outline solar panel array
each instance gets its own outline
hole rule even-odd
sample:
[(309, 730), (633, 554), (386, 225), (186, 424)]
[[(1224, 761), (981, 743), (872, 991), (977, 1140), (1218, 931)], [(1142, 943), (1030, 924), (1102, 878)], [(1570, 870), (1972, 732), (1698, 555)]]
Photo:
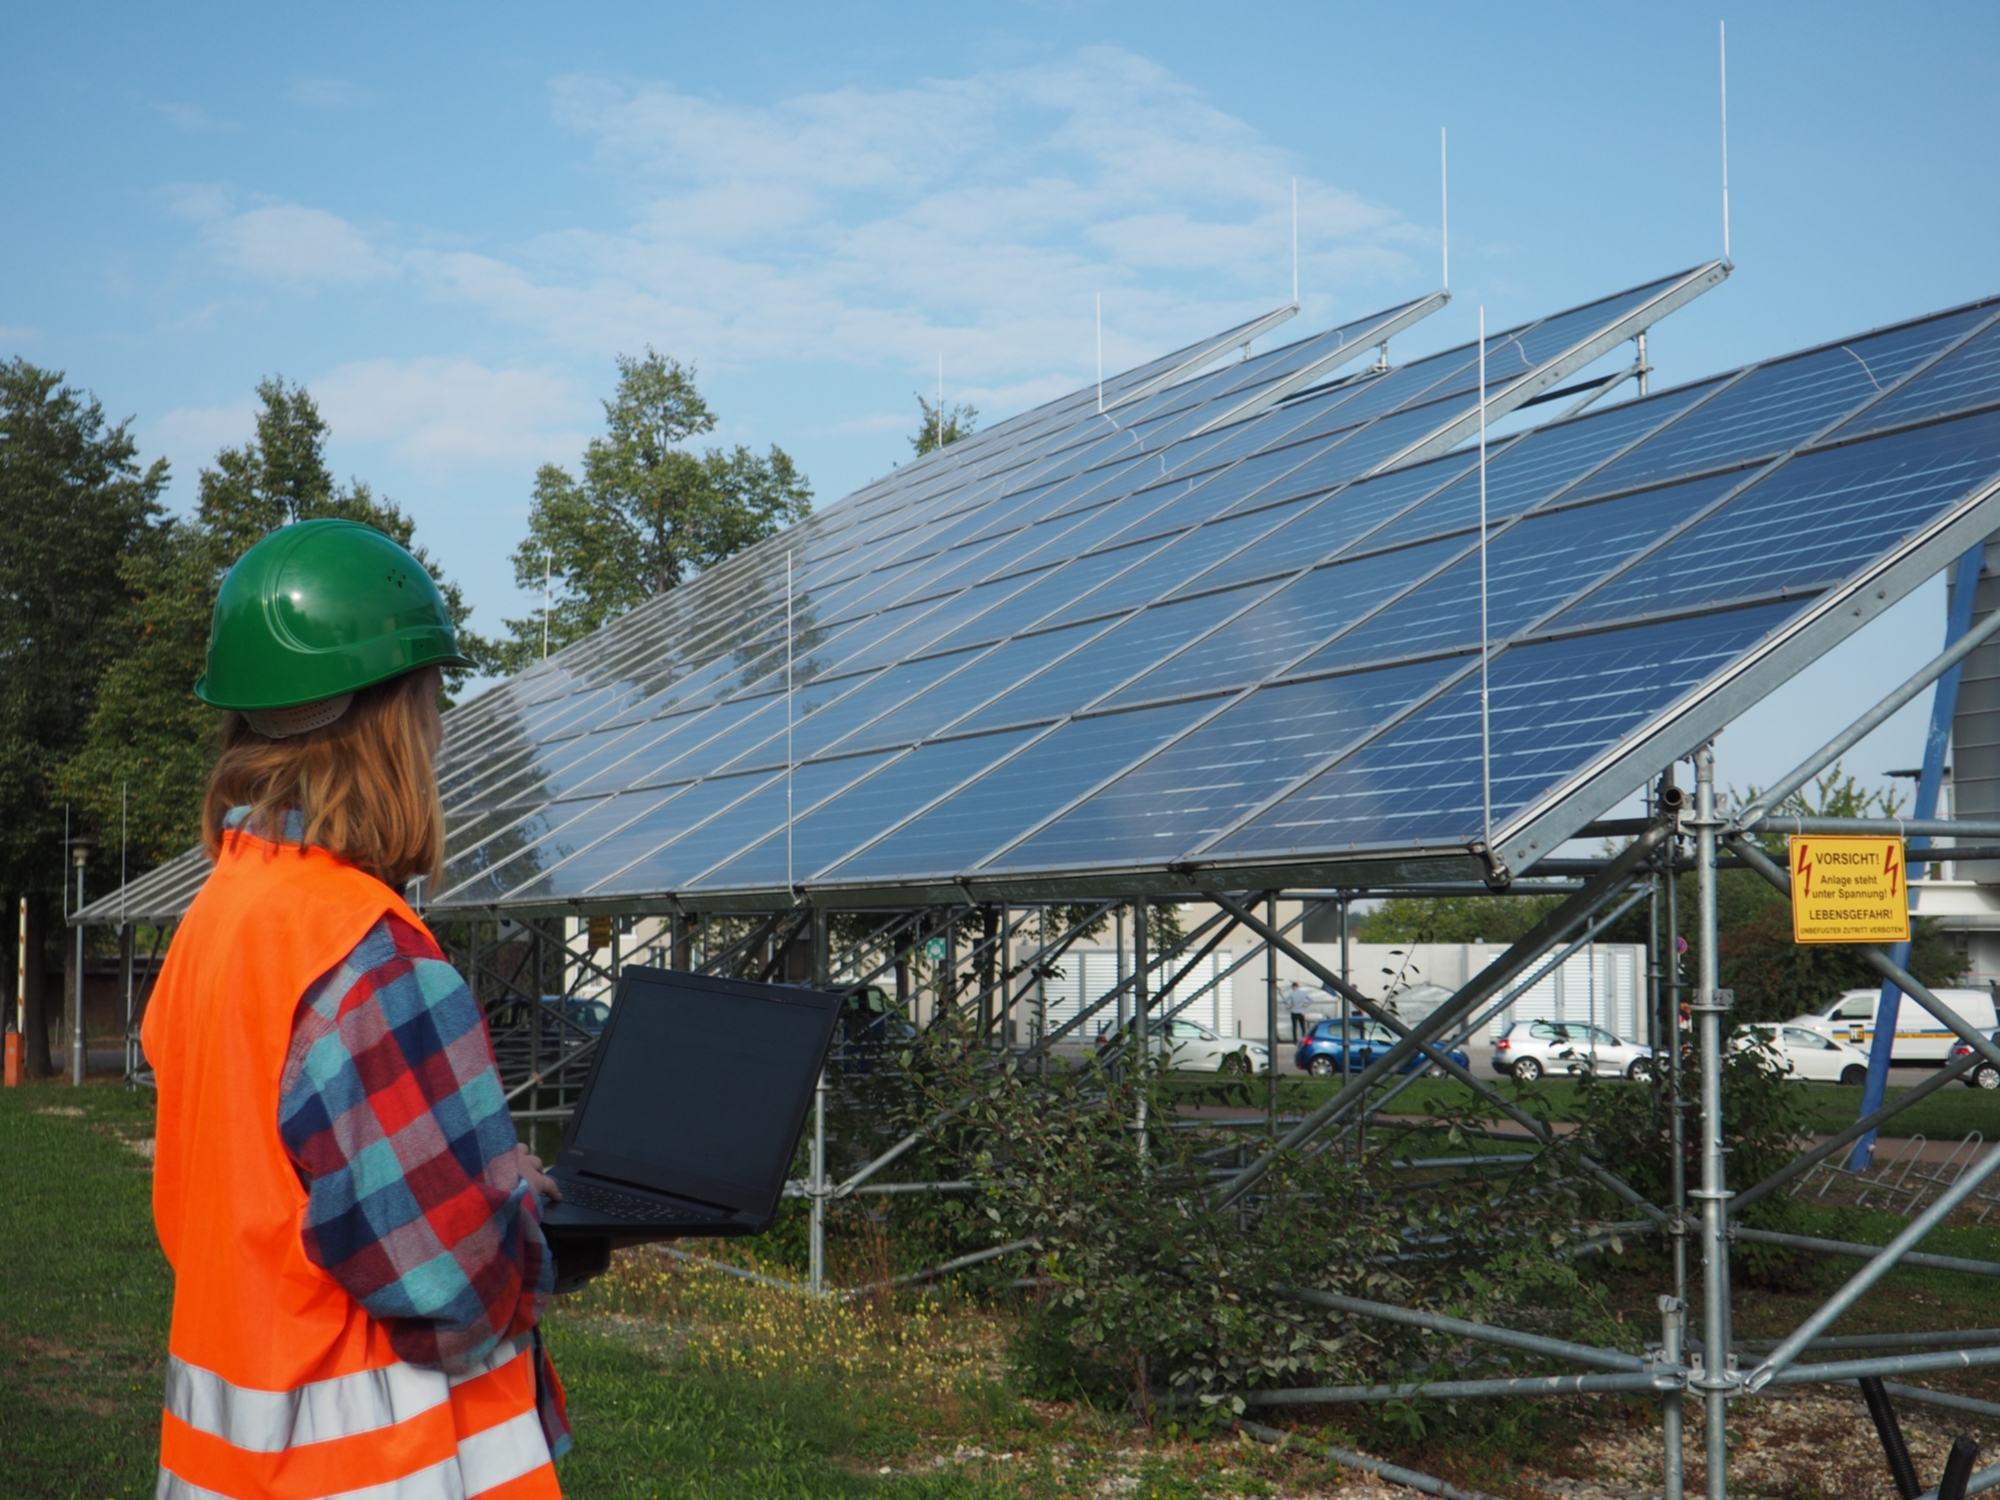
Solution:
[[(1434, 297), (1245, 359), (1188, 371), (1264, 330), (1251, 324), (1105, 383), (1039, 409), (914, 462), (608, 627), (451, 714), (440, 771), (448, 815), (448, 866), (429, 907), (637, 905), (669, 896), (718, 906), (762, 904), (800, 886), (855, 902), (937, 892), (956, 882), (1018, 892), (1216, 866), (1304, 870), (1336, 860), (1466, 850), (1482, 837), (1478, 492), (1476, 346), (1341, 376), (1331, 370), (1435, 307)], [(1486, 478), (1491, 797), (1496, 830), (1525, 827), (1650, 725), (1705, 692), (1895, 553), (1971, 515), (2000, 480), (2000, 301), (1957, 310), (1518, 433), (1491, 448)], [(1489, 418), (1526, 402), (1725, 274), (1709, 265), (1487, 339)], [(157, 871), (140, 905), (171, 904), (200, 870)]]

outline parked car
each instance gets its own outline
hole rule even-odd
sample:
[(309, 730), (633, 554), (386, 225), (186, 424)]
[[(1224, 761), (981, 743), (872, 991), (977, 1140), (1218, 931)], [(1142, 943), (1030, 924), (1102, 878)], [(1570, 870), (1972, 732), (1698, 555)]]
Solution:
[[(1269, 1048), (1263, 1043), (1223, 1037), (1202, 1023), (1177, 1016), (1164, 1024), (1156, 1018), (1148, 1018), (1147, 1031), (1157, 1045), (1163, 1042), (1171, 1054), (1171, 1066), (1182, 1069), (1214, 1071), (1224, 1073), (1262, 1073), (1268, 1068)], [(1097, 1039), (1098, 1049), (1108, 1048), (1118, 1033), (1100, 1029)], [(1123, 1029), (1128, 1033), (1133, 1025), (1128, 1021)]]
[[(1879, 989), (1850, 990), (1811, 1012), (1793, 1018), (1785, 1024), (1801, 1027), (1867, 1050), (1872, 1042)], [(1941, 1064), (1950, 1056), (1957, 1036), (1906, 995), (1899, 1003), (1892, 1057), (1894, 1064)], [(1933, 992), (1974, 1028), (1984, 1031), (2000, 1028), (1993, 993), (1988, 989), (1948, 988)]]
[(1761, 1023), (1737, 1029), (1731, 1039), (1732, 1048), (1745, 1049), (1759, 1042), (1773, 1066), (1793, 1080), (1835, 1082), (1852, 1086), (1866, 1082), (1868, 1053), (1852, 1045), (1796, 1025)]
[[(1354, 1018), (1349, 1021), (1344, 1035), (1341, 1020), (1331, 1019), (1318, 1023), (1296, 1051), (1295, 1062), (1298, 1069), (1320, 1077), (1360, 1071), (1387, 1053), (1400, 1038), (1386, 1026), (1369, 1019)], [(1435, 1075), (1444, 1071), (1419, 1054), (1406, 1061), (1398, 1071), (1412, 1073), (1427, 1069)], [(1453, 1048), (1447, 1055), (1461, 1067), (1469, 1066), (1469, 1058), (1462, 1049)]]
[(917, 1034), (891, 996), (878, 985), (862, 985), (846, 991), (834, 1051), (842, 1069), (862, 1074), (871, 1070), (876, 1059), (906, 1049)]
[[(2000, 1089), (2000, 1069), (1989, 1062), (1977, 1065), (1962, 1078), (1968, 1086), (1989, 1090)], [(1970, 1053), (1973, 1049), (1961, 1040), (1952, 1049), (1951, 1058), (1954, 1062)], [(2000, 1043), (2000, 1029), (1990, 1033), (1990, 1039)]]
[(1625, 1041), (1606, 1029), (1584, 1023), (1532, 1020), (1513, 1022), (1494, 1042), (1493, 1068), (1521, 1083), (1534, 1083), (1546, 1074), (1580, 1076), (1590, 1071), (1600, 1077), (1641, 1078), (1650, 1075), (1654, 1050), (1648, 1045)]
[[(558, 1015), (575, 1027), (594, 1036), (601, 1033), (610, 1016), (611, 1005), (606, 999), (556, 995), (542, 995), (542, 1004), (554, 1015)], [(558, 1024), (544, 1027), (545, 1033), (571, 1043), (575, 1040), (574, 1032)]]

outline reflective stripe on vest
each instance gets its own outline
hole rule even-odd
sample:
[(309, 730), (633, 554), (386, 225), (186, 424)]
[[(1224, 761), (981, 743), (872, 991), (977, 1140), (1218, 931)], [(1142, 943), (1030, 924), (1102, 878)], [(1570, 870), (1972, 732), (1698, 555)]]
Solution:
[[(538, 1415), (531, 1410), (460, 1441), (456, 1456), (432, 1467), (383, 1483), (326, 1495), (318, 1500), (476, 1500), (481, 1495), (551, 1463)], [(155, 1500), (234, 1500), (199, 1486), (163, 1469), (157, 1483)]]
[(215, 1373), (169, 1356), (165, 1409), (190, 1427), (252, 1452), (275, 1453), (308, 1444), (373, 1432), (409, 1419), (449, 1400), (450, 1387), (497, 1370), (529, 1348), (527, 1336), (506, 1340), (474, 1366), (455, 1376), (402, 1363), (311, 1383), (290, 1391), (265, 1391), (234, 1385)]
[[(195, 1366), (170, 1359), (167, 1406), (179, 1419), (238, 1447), (265, 1453), (381, 1429), (449, 1400), (452, 1388), (491, 1376), (516, 1360), (535, 1358), (527, 1338), (510, 1338), (472, 1368), (451, 1376), (403, 1363), (367, 1373), (389, 1379), (358, 1385), (356, 1375), (314, 1382), (298, 1391), (246, 1390)], [(451, 1458), (386, 1482), (314, 1496), (314, 1500), (472, 1500), (551, 1463), (539, 1413), (531, 1409), (458, 1439), (458, 1452)], [(155, 1500), (239, 1500), (161, 1468)], [(296, 1435), (288, 1444), (265, 1445), (288, 1421), (293, 1435), (315, 1419), (343, 1422), (338, 1431), (322, 1426), (311, 1439)], [(403, 1406), (414, 1397), (425, 1402), (420, 1406)]]

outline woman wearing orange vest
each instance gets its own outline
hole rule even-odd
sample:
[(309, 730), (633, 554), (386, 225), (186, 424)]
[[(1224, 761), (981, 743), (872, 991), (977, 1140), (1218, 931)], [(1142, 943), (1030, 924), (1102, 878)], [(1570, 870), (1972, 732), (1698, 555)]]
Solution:
[(159, 1500), (537, 1500), (560, 1496), (552, 1461), (569, 1443), (560, 1390), (535, 1330), (555, 1273), (540, 1227), (540, 1196), (559, 1196), (514, 1135), (479, 1006), (399, 891), (442, 865), (442, 814), (432, 763), (443, 735), (436, 704), (443, 666), (464, 665), (443, 600), (423, 567), (385, 535), (351, 521), (309, 521), (283, 528), (249, 550), (222, 583), (198, 697), (229, 712), (204, 808), (204, 839), (216, 866), (177, 931), (142, 1027), (159, 1088), (154, 1197), (157, 1231), (176, 1278), (162, 1442)]

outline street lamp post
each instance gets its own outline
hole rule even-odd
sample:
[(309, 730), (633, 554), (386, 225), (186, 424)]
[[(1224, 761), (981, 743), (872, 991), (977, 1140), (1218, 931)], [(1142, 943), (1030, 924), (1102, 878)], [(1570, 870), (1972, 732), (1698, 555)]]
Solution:
[(85, 928), (81, 920), (85, 899), (85, 867), (95, 841), (79, 835), (68, 841), (75, 872), (75, 897), (78, 919), (75, 931), (75, 971), (72, 1026), (69, 1048), (71, 1085), (81, 1087), (85, 1082), (86, 1060), (84, 993)]

